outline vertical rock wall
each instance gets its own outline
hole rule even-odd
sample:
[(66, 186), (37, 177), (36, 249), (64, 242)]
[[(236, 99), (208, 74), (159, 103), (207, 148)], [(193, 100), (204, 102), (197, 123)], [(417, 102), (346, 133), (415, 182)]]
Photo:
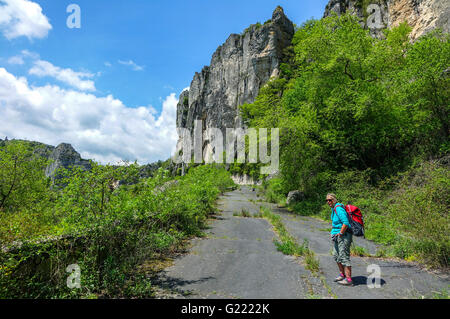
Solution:
[[(203, 130), (210, 128), (218, 128), (223, 132), (224, 138), (226, 128), (241, 128), (243, 125), (238, 108), (242, 104), (254, 102), (261, 87), (272, 77), (277, 77), (279, 73), (279, 67), (283, 60), (283, 52), (285, 48), (291, 45), (291, 41), (294, 34), (294, 24), (285, 16), (283, 8), (279, 7), (274, 11), (272, 19), (263, 24), (252, 25), (241, 34), (232, 34), (213, 54), (210, 66), (205, 66), (200, 73), (196, 73), (188, 90), (181, 94), (177, 110), (177, 128), (193, 129), (196, 120), (201, 120), (203, 124)], [(177, 145), (179, 150), (184, 142), (181, 137)], [(208, 140), (203, 147), (207, 148)]]

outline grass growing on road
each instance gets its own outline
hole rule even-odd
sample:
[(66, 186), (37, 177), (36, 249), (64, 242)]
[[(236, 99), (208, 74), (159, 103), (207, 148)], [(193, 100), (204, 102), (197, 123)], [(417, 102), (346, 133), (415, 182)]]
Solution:
[(304, 261), (306, 265), (305, 268), (310, 271), (313, 275), (318, 277), (330, 296), (334, 298), (337, 298), (331, 290), (323, 276), (319, 277), (320, 267), (319, 261), (314, 252), (309, 248), (309, 244), (306, 239), (302, 245), (297, 243), (296, 239), (287, 231), (282, 221), (280, 216), (273, 213), (266, 207), (260, 206), (260, 212), (254, 215), (255, 218), (266, 218), (273, 226), (281, 241), (275, 241), (278, 250), (284, 254), (299, 257), (304, 257)]
[(266, 207), (260, 207), (260, 214), (254, 216), (257, 217), (261, 217), (266, 219), (273, 225), (274, 229), (278, 235), (280, 240), (275, 242), (276, 248), (284, 254), (299, 257), (301, 256), (305, 258), (306, 267), (304, 267), (314, 273), (319, 271), (319, 262), (315, 255), (313, 251), (309, 249), (308, 241), (306, 239), (301, 246), (296, 240), (286, 229), (284, 225), (280, 216), (273, 213)]
[(275, 246), (276, 244), (278, 250), (282, 252), (286, 255), (299, 256), (303, 256), (307, 248), (306, 245), (306, 241), (303, 245), (299, 245), (296, 241), (294, 237), (290, 235), (286, 229), (283, 224), (280, 216), (273, 213), (266, 207), (261, 207), (261, 213), (259, 216), (268, 220), (273, 226), (276, 233), (278, 234), (280, 241), (275, 241)]
[(240, 213), (234, 213), (233, 216), (237, 217), (241, 217), (248, 218), (252, 217), (249, 211), (243, 208)]

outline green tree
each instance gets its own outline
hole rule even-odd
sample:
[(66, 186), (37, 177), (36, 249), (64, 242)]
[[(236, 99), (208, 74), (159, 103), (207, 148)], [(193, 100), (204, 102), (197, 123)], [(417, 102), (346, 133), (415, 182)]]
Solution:
[(116, 218), (115, 209), (119, 205), (119, 201), (124, 198), (120, 196), (113, 196), (118, 188), (120, 182), (129, 180), (131, 181), (135, 180), (138, 173), (138, 168), (137, 164), (119, 166), (105, 165), (101, 165), (95, 162), (91, 162), (91, 170), (86, 170), (80, 167), (73, 167), (69, 169), (61, 169), (61, 174), (65, 177), (60, 181), (64, 186), (59, 192), (58, 202), (55, 209), (64, 219), (66, 224), (82, 226), (91, 225), (95, 225), (99, 222), (104, 223), (110, 222), (112, 218)]
[(284, 79), (271, 80), (261, 91), (255, 102), (242, 106), (242, 114), (248, 125), (254, 127), (281, 127), (281, 167), (284, 193), (299, 188), (311, 196), (321, 196), (336, 174), (348, 170), (372, 170), (372, 182), (406, 168), (419, 155), (433, 155), (438, 150), (448, 153), (448, 105), (449, 95), (448, 67), (450, 63), (449, 37), (439, 32), (430, 34), (412, 45), (409, 41), (410, 29), (406, 23), (386, 32), (386, 40), (373, 39), (359, 24), (356, 18), (350, 15), (342, 15), (305, 23), (295, 34), (293, 44), (295, 56)]
[(38, 156), (33, 154), (31, 149), (25, 143), (18, 141), (12, 141), (0, 148), (0, 212), (10, 214), (21, 210), (33, 208), (45, 198), (48, 190), (49, 180), (45, 177), (44, 170), (47, 164), (46, 160)]

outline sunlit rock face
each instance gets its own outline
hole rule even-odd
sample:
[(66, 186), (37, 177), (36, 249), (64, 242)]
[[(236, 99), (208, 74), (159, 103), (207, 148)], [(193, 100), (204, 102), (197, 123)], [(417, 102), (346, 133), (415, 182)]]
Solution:
[(401, 23), (406, 21), (412, 28), (411, 39), (415, 40), (422, 35), (436, 28), (442, 28), (445, 32), (449, 32), (450, 28), (449, 20), (450, 14), (449, 0), (330, 0), (326, 7), (324, 17), (328, 17), (334, 13), (340, 15), (348, 12), (358, 17), (360, 21), (361, 25), (369, 29), (372, 36), (379, 38), (383, 37), (382, 29), (398, 26)]
[[(272, 19), (263, 24), (252, 25), (241, 34), (232, 34), (213, 54), (210, 66), (205, 66), (200, 73), (196, 73), (189, 88), (181, 94), (177, 110), (177, 128), (193, 129), (196, 121), (201, 121), (203, 132), (210, 128), (217, 128), (221, 130), (225, 139), (226, 133), (226, 128), (241, 128), (245, 126), (239, 113), (239, 106), (246, 103), (253, 103), (261, 88), (270, 78), (279, 76), (279, 69), (284, 57), (283, 52), (285, 48), (291, 45), (291, 41), (294, 34), (294, 25), (286, 16), (282, 8), (278, 7), (274, 12)], [(203, 144), (204, 157), (210, 158), (213, 151), (207, 136)], [(179, 151), (185, 141), (181, 136), (178, 143)]]

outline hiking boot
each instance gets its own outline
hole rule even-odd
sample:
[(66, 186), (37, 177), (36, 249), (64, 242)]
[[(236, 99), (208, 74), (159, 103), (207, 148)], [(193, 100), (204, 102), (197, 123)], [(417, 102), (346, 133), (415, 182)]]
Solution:
[(334, 279), (334, 282), (338, 282), (344, 280), (345, 278), (345, 276), (339, 275), (338, 277)]
[(345, 286), (353, 286), (353, 281), (350, 281), (347, 279), (339, 281), (338, 280), (338, 284)]

